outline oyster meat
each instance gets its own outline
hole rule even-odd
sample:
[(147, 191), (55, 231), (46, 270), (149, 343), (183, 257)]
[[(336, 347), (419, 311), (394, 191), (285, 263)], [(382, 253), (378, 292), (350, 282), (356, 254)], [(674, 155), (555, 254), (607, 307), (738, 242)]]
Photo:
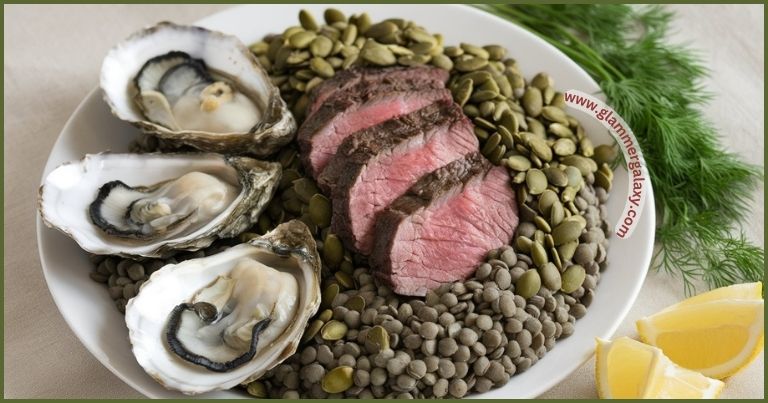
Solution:
[(142, 287), (139, 295), (128, 302), (125, 318), (134, 354), (145, 371), (165, 387), (190, 394), (226, 389), (255, 380), (295, 352), (307, 322), (316, 312), (320, 303), (320, 260), (313, 237), (304, 223), (294, 220), (280, 225), (268, 234), (209, 257), (188, 260), (178, 264), (165, 266), (153, 274)]
[(162, 23), (138, 32), (112, 49), (104, 59), (101, 75), (101, 86), (106, 100), (115, 115), (164, 140), (166, 144), (191, 146), (201, 150), (233, 154), (249, 153), (258, 156), (267, 156), (289, 142), (293, 137), (296, 127), (296, 122), (276, 88), (251, 52), (236, 37), (198, 27)]
[(254, 223), (275, 192), (281, 175), (281, 168), (278, 163), (266, 162), (244, 157), (227, 157), (215, 154), (88, 154), (83, 160), (62, 165), (48, 175), (40, 191), (39, 208), (44, 222), (72, 237), (84, 250), (97, 254), (115, 254), (125, 256), (161, 257), (177, 250), (195, 250), (206, 247), (216, 239), (236, 236)]

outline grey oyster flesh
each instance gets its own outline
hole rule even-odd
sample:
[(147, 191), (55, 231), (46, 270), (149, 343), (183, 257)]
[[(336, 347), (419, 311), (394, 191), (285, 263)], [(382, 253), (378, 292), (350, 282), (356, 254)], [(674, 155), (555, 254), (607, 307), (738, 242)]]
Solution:
[(222, 74), (209, 70), (203, 60), (190, 57), (186, 52), (172, 51), (148, 60), (139, 71), (133, 82), (138, 92), (134, 99), (147, 119), (174, 131), (186, 130), (213, 133), (226, 133), (249, 132), (261, 121), (262, 113), (258, 105), (238, 88), (235, 82)]
[[(169, 315), (166, 339), (170, 350), (180, 358), (215, 372), (228, 372), (252, 360), (256, 353), (260, 336), (269, 327), (271, 336), (283, 334), (296, 316), (299, 303), (299, 286), (296, 278), (291, 274), (273, 269), (252, 258), (241, 258), (227, 275), (219, 275), (214, 282), (197, 293), (190, 303), (179, 304)], [(274, 341), (267, 335), (267, 342)]]
[(120, 181), (113, 181), (105, 184), (99, 189), (96, 199), (89, 205), (89, 212), (92, 222), (107, 234), (118, 237), (148, 240), (178, 234), (194, 228), (198, 228), (216, 217), (229, 207), (241, 192), (238, 187), (209, 174), (198, 172), (190, 172), (170, 181), (166, 181), (147, 187), (131, 187)]

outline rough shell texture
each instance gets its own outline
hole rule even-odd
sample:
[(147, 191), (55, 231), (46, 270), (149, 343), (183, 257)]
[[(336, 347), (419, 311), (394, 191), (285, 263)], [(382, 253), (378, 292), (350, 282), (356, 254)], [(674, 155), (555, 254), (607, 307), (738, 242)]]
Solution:
[[(165, 387), (189, 394), (197, 394), (215, 390), (222, 390), (255, 380), (293, 354), (296, 350), (307, 322), (316, 312), (320, 303), (320, 260), (314, 239), (304, 223), (294, 220), (280, 225), (268, 234), (209, 257), (189, 260), (175, 265), (168, 265), (154, 273), (142, 287), (137, 297), (130, 300), (126, 308), (126, 322), (135, 357), (146, 372)], [(295, 275), (299, 283), (299, 309), (289, 327), (273, 342), (259, 347), (253, 360), (231, 371), (219, 373), (187, 363), (171, 353), (165, 342), (166, 322), (169, 314), (177, 304), (189, 301), (198, 290), (207, 286), (220, 275), (228, 273), (233, 268), (232, 263), (245, 257), (251, 257), (270, 267)]]
[[(154, 26), (138, 31), (109, 51), (102, 64), (100, 83), (106, 101), (115, 115), (145, 131), (156, 135), (169, 144), (192, 146), (203, 151), (237, 154), (249, 153), (261, 157), (269, 155), (292, 140), (296, 129), (296, 122), (279, 93), (279, 89), (272, 84), (266, 72), (245, 45), (236, 37), (198, 27), (177, 25), (167, 22), (162, 22)], [(133, 79), (148, 59), (171, 51), (182, 51), (194, 58), (202, 59), (209, 68), (236, 79), (239, 88), (257, 102), (263, 113), (262, 121), (246, 133), (208, 133), (197, 131), (173, 131), (152, 122), (147, 121), (133, 99), (136, 92)]]
[[(178, 250), (194, 251), (208, 246), (216, 239), (236, 236), (255, 223), (275, 192), (282, 173), (279, 163), (266, 162), (244, 157), (227, 157), (215, 154), (117, 154), (103, 153), (86, 155), (82, 160), (66, 163), (58, 167), (47, 176), (39, 192), (38, 208), (46, 225), (57, 229), (74, 239), (84, 250), (96, 254), (110, 254), (128, 257), (161, 257)], [(137, 240), (128, 240), (107, 235), (93, 224), (88, 215), (88, 206), (95, 198), (100, 187), (109, 181), (120, 180), (131, 186), (149, 185), (176, 178), (192, 171), (205, 172), (240, 187), (240, 193), (230, 206), (208, 223), (204, 223), (196, 229), (182, 233), (169, 239), (157, 239), (144, 242)]]

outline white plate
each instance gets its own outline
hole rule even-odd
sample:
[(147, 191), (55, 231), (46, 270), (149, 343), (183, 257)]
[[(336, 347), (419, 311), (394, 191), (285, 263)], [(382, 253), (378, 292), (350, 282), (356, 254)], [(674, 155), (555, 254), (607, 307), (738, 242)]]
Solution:
[[(132, 355), (123, 316), (116, 310), (104, 286), (89, 279), (90, 264), (84, 252), (69, 238), (42, 225), (38, 216), (37, 223), (41, 262), (48, 287), (63, 317), (87, 349), (105, 366), (121, 379), (146, 396), (157, 398), (182, 398), (181, 394), (167, 391), (145, 374)], [(481, 395), (488, 398), (526, 398), (538, 396), (559, 382), (593, 355), (595, 337), (610, 337), (626, 315), (638, 294), (651, 259), (655, 218), (652, 192), (635, 233), (628, 241), (612, 237), (608, 255), (609, 266), (602, 277), (593, 302), (585, 317), (577, 321), (575, 334), (557, 343), (556, 347), (528, 371), (513, 377), (507, 385)], [(414, 20), (432, 32), (443, 33), (446, 45), (464, 42), (480, 44), (495, 43), (506, 46), (528, 78), (540, 71), (546, 71), (554, 78), (558, 89), (576, 89), (589, 93), (598, 93), (599, 87), (581, 68), (553, 47), (523, 29), (491, 15), (467, 6), (445, 5), (333, 5), (349, 14), (366, 11), (376, 20), (397, 16)], [(66, 124), (50, 154), (44, 176), (61, 163), (81, 158), (84, 154), (107, 150), (124, 151), (138, 132), (133, 127), (114, 118), (101, 98), (101, 92), (94, 90), (79, 106)], [(302, 7), (309, 9), (318, 17), (322, 15), (323, 5), (246, 5), (226, 10), (199, 21), (200, 25), (239, 36), (246, 43), (254, 42), (269, 32), (281, 32), (288, 26), (297, 24), (298, 10)], [(626, 199), (627, 173), (619, 168), (614, 179), (614, 191), (608, 205), (610, 224), (615, 223)], [(574, 113), (580, 119), (595, 143), (609, 143), (609, 136), (596, 120)], [(209, 398), (242, 396), (234, 392), (216, 392), (203, 396)]]

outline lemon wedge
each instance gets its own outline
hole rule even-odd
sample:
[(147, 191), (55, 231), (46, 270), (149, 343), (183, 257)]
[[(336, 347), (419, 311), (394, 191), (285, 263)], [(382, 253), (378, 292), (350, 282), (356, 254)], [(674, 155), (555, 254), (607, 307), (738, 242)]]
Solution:
[(742, 300), (757, 300), (762, 299), (762, 282), (756, 282), (752, 283), (746, 283), (733, 285), (719, 288), (691, 297), (665, 309), (662, 311), (670, 311), (682, 306), (692, 305), (719, 300), (733, 299)]
[(723, 379), (736, 373), (748, 365), (763, 350), (764, 327), (764, 307), (762, 299), (710, 299), (705, 297), (696, 302), (685, 302), (635, 322), (642, 342), (658, 347), (675, 363), (685, 368), (699, 372), (708, 377)]
[(724, 386), (723, 382), (706, 377), (698, 373), (679, 367), (666, 357), (660, 349), (639, 342), (623, 336), (613, 341), (597, 339), (596, 360), (596, 380), (599, 398), (716, 398)]

